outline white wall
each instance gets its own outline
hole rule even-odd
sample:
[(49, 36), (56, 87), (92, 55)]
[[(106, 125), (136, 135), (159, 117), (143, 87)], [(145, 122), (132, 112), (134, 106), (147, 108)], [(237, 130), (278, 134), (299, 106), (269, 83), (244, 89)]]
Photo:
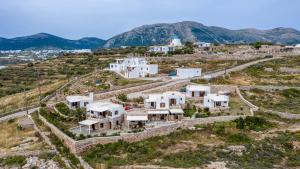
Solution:
[(176, 68), (177, 76), (178, 78), (182, 79), (186, 78), (190, 78), (194, 77), (201, 76), (201, 69), (199, 68), (178, 68), (177, 70)]

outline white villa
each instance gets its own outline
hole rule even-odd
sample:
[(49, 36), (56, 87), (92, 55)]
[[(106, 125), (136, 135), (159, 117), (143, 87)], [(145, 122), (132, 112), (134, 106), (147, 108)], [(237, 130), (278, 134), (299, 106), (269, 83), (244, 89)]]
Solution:
[(93, 92), (92, 94), (91, 92), (89, 96), (78, 96), (80, 95), (68, 96), (66, 98), (67, 102), (67, 106), (71, 109), (84, 108), (86, 108), (89, 103), (90, 105), (93, 101)]
[(183, 47), (183, 44), (182, 44), (180, 39), (176, 36), (173, 36), (171, 42), (170, 41), (169, 45), (155, 46), (153, 46), (149, 47), (149, 52), (160, 53), (168, 54), (166, 53), (174, 51), (176, 51), (174, 50), (179, 49)]
[(198, 47), (199, 48), (207, 48), (211, 46), (211, 43), (201, 42), (197, 42), (195, 43)]
[(228, 108), (229, 106), (229, 96), (223, 95), (213, 94), (209, 94), (206, 96), (204, 96), (204, 107), (212, 109), (217, 108)]
[(186, 86), (186, 96), (189, 97), (202, 97), (206, 96), (211, 93), (211, 88), (210, 86), (198, 85), (190, 85)]
[(124, 115), (125, 111), (122, 105), (116, 104), (109, 102), (94, 102), (96, 103), (92, 103), (87, 106), (87, 119), (83, 121), (79, 122), (81, 130), (81, 126), (88, 126), (89, 128), (89, 134), (91, 130), (99, 130), (116, 129), (120, 129), (122, 124), (124, 120)]
[(131, 57), (133, 58), (117, 59), (115, 63), (110, 63), (109, 66), (109, 70), (117, 73), (126, 78), (136, 78), (145, 77), (148, 75), (156, 75), (158, 72), (158, 65), (156, 64), (148, 64), (148, 63), (145, 58), (143, 58)]
[(176, 71), (176, 76), (172, 77), (174, 79), (183, 79), (197, 77), (201, 76), (201, 68), (177, 68)]
[(185, 95), (179, 92), (174, 91), (171, 91), (160, 94), (150, 94), (146, 100), (145, 98), (144, 105), (147, 110), (148, 118), (149, 121), (177, 121), (182, 119), (183, 117), (183, 113), (184, 113), (182, 109), (185, 104)]

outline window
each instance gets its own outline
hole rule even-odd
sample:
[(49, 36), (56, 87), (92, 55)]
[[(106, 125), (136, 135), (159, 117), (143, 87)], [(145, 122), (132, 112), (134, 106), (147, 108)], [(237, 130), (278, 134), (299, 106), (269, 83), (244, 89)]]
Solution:
[(160, 103), (160, 107), (162, 108), (165, 108), (165, 103)]
[(117, 109), (115, 112), (115, 115), (119, 115), (117, 114), (119, 113)]
[(94, 111), (92, 111), (89, 113), (94, 114)]
[(102, 123), (100, 123), (100, 128), (103, 128), (104, 126), (104, 124)]

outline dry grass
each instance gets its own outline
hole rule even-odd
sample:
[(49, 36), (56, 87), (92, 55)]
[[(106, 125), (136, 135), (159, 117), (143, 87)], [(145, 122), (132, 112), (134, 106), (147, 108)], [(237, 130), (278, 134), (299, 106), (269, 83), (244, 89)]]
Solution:
[(47, 149), (48, 147), (45, 143), (41, 141), (39, 137), (36, 135), (36, 131), (33, 128), (24, 130), (18, 129), (18, 123), (17, 121), (22, 119), (23, 118), (19, 118), (12, 122), (6, 122), (0, 123), (0, 153), (5, 152), (21, 150), (31, 150), (29, 151)]
[[(18, 108), (25, 107), (25, 100), (24, 98), (25, 94), (24, 92), (22, 93), (18, 93), (16, 94), (3, 97), (0, 98), (0, 109), (1, 109), (0, 113), (2, 113), (9, 112)], [(43, 95), (57, 89), (67, 82), (65, 81), (67, 80), (57, 80), (52, 83), (41, 87), (41, 91), (42, 95)], [(39, 93), (39, 92), (38, 88), (36, 88), (26, 92), (26, 96), (28, 100), (28, 105), (32, 105), (38, 103)]]

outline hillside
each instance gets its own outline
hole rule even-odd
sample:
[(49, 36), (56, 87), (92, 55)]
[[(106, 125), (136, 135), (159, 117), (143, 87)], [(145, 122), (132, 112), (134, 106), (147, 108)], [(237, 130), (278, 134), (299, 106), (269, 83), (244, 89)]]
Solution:
[(20, 37), (10, 39), (0, 38), (0, 50), (14, 50), (35, 49), (64, 49), (68, 50), (75, 49), (93, 49), (103, 45), (105, 41), (101, 39), (95, 38), (84, 38), (77, 40), (73, 40), (65, 39), (60, 37), (45, 33), (40, 33), (35, 35)]
[(101, 39), (91, 37), (89, 38), (84, 38), (77, 40), (71, 40), (52, 35), (45, 33), (36, 34), (34, 35), (8, 39), (0, 37), (0, 50), (35, 49), (82, 49), (113, 48), (123, 46), (144, 46), (166, 44), (170, 41), (173, 35), (177, 35), (183, 42), (192, 41), (192, 42), (201, 41), (215, 43), (251, 43), (259, 41), (270, 42), (277, 44), (295, 44), (300, 43), (300, 31), (290, 28), (276, 28), (267, 30), (251, 29), (232, 30), (220, 27), (212, 26), (206, 26), (200, 23), (188, 21), (173, 23), (169, 24), (165, 23), (140, 26), (129, 31), (115, 36), (106, 41)]
[(300, 31), (294, 29), (288, 28), (277, 28), (268, 30), (248, 29), (235, 30), (231, 30), (224, 28), (212, 26), (206, 26), (202, 24), (195, 22), (186, 21), (182, 22), (170, 24), (160, 24), (146, 25), (136, 28), (132, 29), (132, 30), (118, 35), (108, 40), (104, 46), (105, 47), (134, 46), (138, 45), (140, 46), (144, 46), (162, 44), (167, 44), (170, 40), (170, 39), (174, 34), (178, 36), (181, 40), (186, 41), (202, 41), (214, 43), (248, 43), (260, 41), (266, 41), (275, 43), (286, 44), (291, 44), (300, 43)]

